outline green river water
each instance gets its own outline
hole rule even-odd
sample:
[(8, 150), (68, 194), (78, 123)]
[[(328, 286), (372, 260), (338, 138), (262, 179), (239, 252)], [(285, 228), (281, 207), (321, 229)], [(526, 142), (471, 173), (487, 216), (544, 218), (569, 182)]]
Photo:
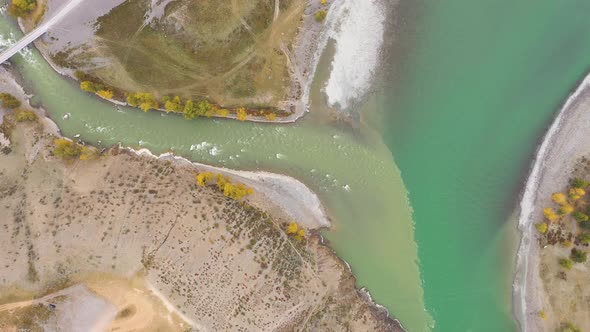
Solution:
[[(517, 329), (511, 316), (510, 297), (511, 268), (514, 258), (514, 221), (510, 222), (534, 149), (556, 110), (590, 65), (590, 43), (581, 42), (590, 31), (589, 2), (580, 0), (527, 0), (449, 1), (403, 0), (396, 8), (401, 24), (396, 24), (398, 39), (392, 44), (391, 81), (374, 102), (366, 103), (364, 112), (379, 117), (382, 136), (367, 126), (354, 130), (337, 126), (312, 115), (293, 125), (283, 126), (253, 124), (214, 120), (185, 121), (180, 117), (115, 107), (81, 92), (74, 84), (55, 73), (35, 51), (24, 58), (18, 55), (14, 60), (29, 90), (33, 92), (66, 136), (80, 134), (82, 139), (105, 146), (119, 142), (127, 146), (147, 148), (158, 154), (173, 149), (178, 154), (196, 161), (235, 168), (274, 171), (291, 175), (303, 181), (319, 194), (333, 220), (334, 230), (325, 233), (338, 254), (350, 263), (360, 286), (367, 286), (375, 300), (389, 309), (411, 331), (427, 331), (433, 323), (436, 331), (511, 331)], [(0, 34), (21, 36), (5, 18), (0, 24)], [(410, 207), (404, 182), (409, 192)]]

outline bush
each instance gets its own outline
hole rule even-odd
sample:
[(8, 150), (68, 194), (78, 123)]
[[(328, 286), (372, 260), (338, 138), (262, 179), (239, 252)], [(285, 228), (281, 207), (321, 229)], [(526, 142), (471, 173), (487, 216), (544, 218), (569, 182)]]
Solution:
[(12, 0), (11, 5), (10, 3), (9, 10), (10, 14), (16, 17), (20, 17), (24, 16), (32, 11), (36, 8), (37, 4), (37, 0)]
[(21, 102), (14, 96), (8, 93), (0, 93), (0, 99), (2, 107), (6, 108), (11, 109), (17, 108), (21, 106)]
[(327, 15), (327, 11), (325, 10), (318, 10), (315, 14), (314, 16), (316, 21), (318, 22), (322, 22), (326, 17)]
[(570, 256), (571, 260), (577, 263), (583, 263), (587, 261), (587, 254), (581, 250), (579, 250), (575, 248), (574, 247), (571, 251)]
[(589, 183), (582, 179), (578, 178), (575, 178), (571, 180), (571, 185), (576, 188), (585, 188), (589, 186)]
[(37, 114), (34, 111), (30, 110), (22, 110), (20, 109), (15, 111), (15, 119), (17, 122), (32, 121), (36, 121), (38, 118)]
[(570, 270), (573, 266), (573, 261), (568, 258), (561, 258), (563, 259), (559, 259), (559, 265), (568, 270)]

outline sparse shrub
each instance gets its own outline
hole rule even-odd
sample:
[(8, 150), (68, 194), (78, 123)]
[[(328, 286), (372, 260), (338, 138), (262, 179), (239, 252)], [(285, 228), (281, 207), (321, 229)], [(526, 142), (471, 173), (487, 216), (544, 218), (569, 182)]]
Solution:
[(15, 113), (15, 120), (18, 122), (32, 121), (36, 121), (38, 118), (37, 114), (33, 111), (32, 110), (28, 110), (18, 109), (19, 110), (15, 110), (14, 115)]
[(14, 96), (8, 93), (0, 93), (0, 99), (2, 107), (5, 108), (12, 109), (17, 108), (21, 106), (21, 102)]
[(559, 265), (568, 270), (570, 270), (573, 266), (573, 261), (567, 258), (563, 258), (559, 259)]
[(589, 183), (582, 179), (578, 178), (575, 178), (571, 180), (571, 185), (576, 188), (581, 188), (583, 189), (589, 186)]
[(16, 17), (22, 17), (28, 14), (36, 8), (37, 4), (37, 0), (12, 0), (10, 4), (8, 9), (9, 9), (10, 14)]
[(55, 146), (53, 152), (54, 155), (63, 159), (73, 159), (79, 157), (81, 153), (81, 147), (76, 143), (66, 139), (55, 139), (54, 144)]
[(584, 252), (584, 251), (574, 248), (571, 251), (570, 256), (571, 260), (577, 263), (583, 263), (587, 261), (587, 253)]
[(314, 16), (316, 21), (318, 22), (322, 22), (326, 17), (327, 15), (327, 11), (325, 10), (318, 10), (315, 14)]
[(572, 215), (577, 221), (581, 222), (589, 220), (589, 216), (584, 213), (579, 211), (575, 211)]

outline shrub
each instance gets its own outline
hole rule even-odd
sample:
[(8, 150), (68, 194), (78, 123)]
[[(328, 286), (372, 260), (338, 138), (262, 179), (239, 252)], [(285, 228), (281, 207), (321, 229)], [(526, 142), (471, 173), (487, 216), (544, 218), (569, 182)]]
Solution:
[(315, 14), (314, 16), (316, 21), (318, 22), (322, 22), (326, 17), (327, 15), (327, 11), (325, 10), (318, 10)]
[(539, 319), (540, 318), (544, 320), (546, 319), (546, 314), (544, 310), (542, 310), (538, 312)]
[(21, 106), (21, 102), (14, 96), (8, 93), (0, 93), (0, 99), (2, 107), (6, 108), (11, 109), (17, 108)]
[(576, 188), (585, 188), (589, 186), (589, 183), (582, 179), (578, 178), (575, 178), (571, 180), (571, 185)]
[(209, 172), (200, 172), (196, 177), (197, 184), (202, 187), (205, 187), (209, 181), (211, 181), (213, 178), (213, 173)]
[(287, 228), (287, 234), (296, 234), (298, 232), (299, 228), (298, 224), (294, 222), (291, 222)]
[(580, 222), (585, 221), (586, 221), (590, 218), (586, 214), (579, 211), (575, 211), (572, 215), (576, 220)]
[(587, 254), (581, 250), (579, 250), (575, 248), (574, 247), (571, 251), (570, 256), (571, 260), (577, 263), (583, 263), (587, 261)]
[(36, 121), (38, 118), (37, 114), (34, 111), (30, 110), (26, 110), (18, 109), (20, 110), (15, 110), (15, 119), (17, 122), (32, 121)]
[(590, 221), (588, 220), (584, 221), (583, 221), (579, 223), (579, 225), (582, 229), (589, 230), (590, 230)]
[(29, 13), (36, 8), (37, 2), (36, 0), (12, 0), (12, 1), (9, 7), (9, 11), (13, 16), (20, 17), (24, 16)]
[(573, 266), (573, 261), (568, 258), (563, 258), (559, 259), (559, 265), (568, 270), (570, 270)]
[(548, 227), (547, 223), (543, 222), (544, 223), (539, 223), (535, 224), (535, 227), (539, 233), (544, 234), (547, 232), (548, 228)]

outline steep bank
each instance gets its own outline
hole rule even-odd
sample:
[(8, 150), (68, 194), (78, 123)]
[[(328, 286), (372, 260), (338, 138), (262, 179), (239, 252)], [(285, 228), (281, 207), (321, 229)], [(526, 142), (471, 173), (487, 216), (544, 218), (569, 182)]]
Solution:
[(41, 291), (48, 285), (67, 284), (80, 275), (108, 272), (120, 276), (131, 276), (142, 270), (148, 281), (185, 315), (200, 325), (216, 330), (220, 328), (268, 329), (273, 330), (304, 325), (313, 330), (326, 330), (322, 327), (347, 324), (357, 329), (384, 330), (399, 330), (399, 324), (388, 318), (386, 313), (370, 305), (368, 299), (354, 288), (355, 281), (345, 263), (339, 259), (313, 234), (303, 244), (284, 234), (284, 223), (290, 221), (274, 214), (270, 217), (256, 205), (256, 198), (241, 205), (208, 188), (198, 188), (194, 183), (194, 173), (200, 169), (188, 163), (137, 155), (131, 151), (116, 149), (109, 151), (109, 155), (93, 161), (65, 163), (47, 153), (52, 139), (35, 124), (17, 125), (12, 134), (14, 151), (2, 156), (2, 206), (8, 209), (9, 220), (2, 220), (6, 229), (2, 250), (8, 253), (3, 264), (13, 266), (1, 277), (3, 289), (25, 288)]
[[(544, 286), (540, 276), (541, 252), (537, 239), (537, 232), (534, 227), (534, 223), (543, 220), (543, 208), (551, 206), (551, 195), (562, 190), (566, 187), (580, 158), (586, 156), (590, 153), (590, 141), (586, 135), (590, 128), (590, 75), (569, 98), (554, 121), (539, 148), (531, 173), (527, 182), (521, 205), (521, 213), (519, 219), (519, 230), (523, 233), (517, 259), (517, 268), (513, 287), (514, 301), (514, 314), (520, 325), (522, 331), (552, 331), (560, 325), (561, 321), (553, 313), (547, 290)], [(538, 316), (541, 311), (547, 312), (548, 320), (543, 320)], [(559, 294), (558, 297), (576, 296), (576, 294)]]

